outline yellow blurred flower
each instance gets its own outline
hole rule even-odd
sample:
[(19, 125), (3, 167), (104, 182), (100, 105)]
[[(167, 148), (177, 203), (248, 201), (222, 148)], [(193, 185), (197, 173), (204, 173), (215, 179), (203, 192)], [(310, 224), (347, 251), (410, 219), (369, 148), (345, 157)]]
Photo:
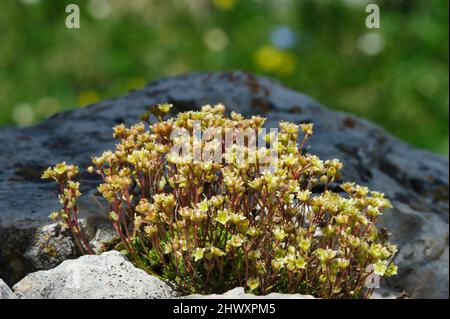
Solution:
[(254, 56), (254, 60), (255, 64), (265, 71), (270, 71), (277, 72), (285, 74), (291, 74), (295, 69), (297, 62), (296, 56), (291, 52), (283, 51), (272, 45), (265, 45), (260, 48), (255, 52)]
[(281, 65), (282, 61), (282, 56), (281, 51), (274, 46), (270, 45), (265, 45), (259, 49), (255, 52), (254, 59), (256, 64), (263, 69), (268, 71), (277, 69)]
[(87, 90), (89, 91), (84, 91), (80, 93), (77, 100), (78, 100), (78, 103), (81, 107), (89, 105), (94, 103), (100, 100), (100, 97), (97, 92), (96, 92), (92, 90)]
[(233, 8), (236, 4), (237, 0), (212, 0), (213, 4), (218, 8), (222, 10), (229, 10)]

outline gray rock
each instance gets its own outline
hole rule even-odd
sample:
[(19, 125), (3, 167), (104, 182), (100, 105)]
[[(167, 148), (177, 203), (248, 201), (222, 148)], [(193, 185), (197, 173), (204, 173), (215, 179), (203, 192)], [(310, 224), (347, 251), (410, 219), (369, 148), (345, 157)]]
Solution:
[(13, 294), (11, 290), (7, 284), (1, 279), (0, 280), (0, 300), (3, 299), (11, 299), (13, 296)]
[(24, 257), (31, 261), (38, 269), (49, 269), (69, 257), (75, 257), (75, 250), (73, 242), (70, 237), (63, 233), (61, 231), (57, 224), (51, 224), (49, 225), (45, 225), (37, 229), (34, 235), (32, 243), (27, 251), (25, 252)]
[[(179, 297), (179, 299), (317, 299), (311, 295), (293, 294), (285, 294), (273, 293), (266, 295), (262, 296), (258, 296), (251, 294), (245, 293), (244, 288), (238, 287), (227, 292), (223, 294), (217, 294), (205, 295), (195, 294)], [(385, 289), (380, 288), (375, 290), (373, 294), (372, 299), (397, 299), (399, 296), (399, 294)]]
[(400, 296), (400, 294), (386, 289), (380, 288), (379, 289), (375, 289), (371, 298), (372, 299), (398, 299)]
[(246, 294), (243, 287), (239, 287), (222, 294), (202, 295), (196, 294), (180, 297), (180, 299), (315, 299), (312, 295), (291, 294), (285, 294), (273, 293), (263, 296), (258, 296), (251, 294)]
[(154, 299), (171, 298), (177, 295), (170, 285), (136, 267), (117, 251), (110, 251), (100, 255), (84, 256), (74, 260), (67, 260), (55, 268), (47, 271), (39, 271), (28, 275), (13, 287), (15, 296), (20, 299)]
[[(35, 126), (20, 128), (12, 127), (0, 128), (0, 219), (0, 276), (9, 284), (17, 282), (22, 276), (37, 269), (48, 269), (74, 254), (68, 247), (60, 250), (56, 256), (47, 259), (39, 249), (41, 234), (50, 223), (47, 216), (58, 207), (55, 186), (39, 179), (42, 169), (61, 161), (68, 161), (86, 168), (92, 155), (96, 155), (115, 145), (111, 135), (111, 127), (118, 123), (133, 124), (145, 110), (147, 106), (164, 102), (174, 103), (174, 112), (192, 109), (204, 104), (224, 103), (230, 111), (234, 110), (245, 115), (259, 114), (268, 118), (266, 127), (274, 127), (280, 119), (298, 122), (314, 122), (315, 134), (311, 141), (311, 151), (323, 158), (339, 158), (344, 164), (343, 179), (357, 182), (386, 193), (396, 208), (385, 213), (380, 223), (393, 234), (393, 241), (399, 245), (398, 257), (399, 275), (383, 284), (388, 288), (400, 292), (404, 291), (414, 298), (448, 298), (449, 285), (448, 268), (448, 246), (449, 178), (448, 159), (428, 152), (415, 149), (391, 136), (375, 125), (349, 114), (331, 111), (316, 101), (298, 92), (291, 90), (272, 80), (242, 72), (221, 73), (194, 74), (158, 80), (142, 89), (112, 100), (107, 100), (85, 108), (59, 114)], [(90, 238), (100, 245), (102, 241), (100, 234), (107, 234), (105, 213), (93, 199), (91, 191), (98, 181), (84, 171), (81, 176), (84, 195), (81, 200), (82, 215)]]

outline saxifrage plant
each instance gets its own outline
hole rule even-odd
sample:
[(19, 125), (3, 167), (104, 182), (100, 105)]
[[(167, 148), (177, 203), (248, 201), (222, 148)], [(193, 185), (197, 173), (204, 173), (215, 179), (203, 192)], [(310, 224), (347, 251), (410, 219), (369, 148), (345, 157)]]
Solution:
[[(279, 123), (279, 134), (262, 134), (267, 145), (258, 149), (252, 147), (262, 132), (265, 119), (257, 116), (247, 119), (233, 111), (230, 118), (224, 116), (224, 105), (206, 106), (200, 111), (183, 112), (165, 122), (163, 118), (169, 111), (171, 106), (164, 104), (152, 108), (151, 113), (159, 120), (147, 129), (143, 122), (128, 128), (120, 124), (114, 128), (114, 136), (119, 142), (113, 151), (106, 151), (99, 157), (93, 158), (93, 165), (87, 171), (99, 174), (104, 182), (97, 188), (110, 205), (110, 218), (121, 242), (120, 246), (135, 264), (147, 271), (175, 282), (183, 293), (202, 293), (221, 292), (239, 285), (258, 295), (273, 292), (310, 294), (325, 298), (368, 298), (374, 290), (365, 284), (370, 276), (391, 276), (397, 273), (392, 260), (397, 248), (388, 243), (386, 234), (374, 226), (382, 210), (391, 206), (383, 194), (352, 183), (341, 183), (342, 192), (333, 191), (329, 186), (338, 180), (342, 164), (336, 159), (323, 161), (305, 150), (306, 143), (313, 133), (312, 124)], [(52, 214), (52, 218), (60, 218), (64, 226), (72, 232), (75, 242), (83, 253), (92, 253), (79, 225), (76, 199), (79, 195), (79, 184), (74, 180), (79, 168), (63, 163), (44, 172), (43, 178), (56, 180), (60, 186), (60, 197), (63, 209)], [(212, 133), (201, 139), (196, 138), (196, 129)], [(249, 130), (257, 133), (242, 137), (235, 133)], [(175, 131), (185, 132), (174, 136)], [(223, 147), (231, 141), (231, 146)]]

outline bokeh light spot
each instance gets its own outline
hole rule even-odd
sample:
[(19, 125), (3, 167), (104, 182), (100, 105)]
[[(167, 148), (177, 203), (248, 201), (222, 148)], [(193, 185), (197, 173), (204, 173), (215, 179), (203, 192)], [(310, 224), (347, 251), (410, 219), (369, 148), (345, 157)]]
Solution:
[(218, 28), (211, 28), (204, 33), (203, 40), (205, 45), (209, 50), (219, 52), (219, 51), (223, 51), (228, 45), (229, 44), (229, 40), (227, 35), (222, 29)]
[(281, 51), (273, 45), (265, 45), (256, 51), (254, 58), (257, 65), (262, 69), (268, 71), (272, 71), (277, 69), (282, 63), (282, 59), (283, 59)]
[(15, 105), (13, 108), (12, 113), (12, 117), (16, 124), (21, 125), (29, 125), (33, 123), (35, 119), (35, 112), (30, 104), (26, 103), (20, 103), (22, 104)]
[(384, 50), (385, 43), (383, 37), (378, 33), (366, 33), (361, 36), (357, 41), (357, 45), (360, 51), (367, 55), (376, 55), (380, 53)]
[(283, 51), (272, 45), (265, 45), (257, 50), (254, 55), (254, 60), (256, 65), (263, 70), (266, 71), (278, 72), (284, 74), (291, 74), (295, 69), (297, 62), (297, 58), (292, 52), (288, 51)]
[(229, 10), (233, 8), (236, 4), (237, 0), (212, 0), (214, 5), (218, 8), (222, 10)]
[(270, 37), (271, 42), (276, 46), (281, 49), (287, 49), (291, 48), (295, 45), (296, 41), (296, 37), (293, 31), (289, 27), (285, 26), (278, 26), (272, 30)]
[(39, 0), (21, 0), (22, 3), (26, 5), (34, 5), (39, 3), (41, 1)]
[(94, 18), (99, 19), (103, 19), (110, 15), (111, 11), (111, 4), (106, 0), (89, 0), (87, 7), (88, 11)]

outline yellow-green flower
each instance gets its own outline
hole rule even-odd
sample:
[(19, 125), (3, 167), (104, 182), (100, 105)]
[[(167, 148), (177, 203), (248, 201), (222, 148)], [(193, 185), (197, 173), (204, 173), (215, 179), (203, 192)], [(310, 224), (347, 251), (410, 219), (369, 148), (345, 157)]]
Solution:
[(217, 218), (216, 216), (215, 220), (223, 225), (227, 225), (226, 224), (230, 219), (231, 218), (228, 212), (229, 211), (224, 210), (220, 210), (219, 212), (218, 210)]
[(203, 259), (204, 255), (205, 248), (197, 248), (194, 253), (193, 256), (195, 261), (199, 261), (199, 260)]
[(374, 272), (375, 275), (384, 276), (386, 272), (388, 267), (387, 266), (385, 262), (381, 260), (380, 260), (373, 264)]
[(334, 259), (337, 253), (336, 251), (329, 249), (324, 249), (320, 248), (316, 250), (316, 254), (319, 259), (322, 263), (326, 263)]
[(191, 220), (195, 222), (201, 222), (207, 217), (206, 213), (198, 209), (196, 209), (191, 216)]
[(165, 113), (163, 114), (169, 113), (170, 109), (174, 106), (172, 104), (164, 103), (165, 104), (160, 104), (158, 105), (158, 109), (163, 113)]
[(242, 235), (238, 234), (237, 235), (233, 235), (229, 241), (229, 243), (231, 246), (236, 248), (241, 247), (245, 240), (245, 239)]
[(109, 214), (110, 219), (114, 221), (118, 221), (119, 220), (119, 216), (115, 213), (117, 212), (111, 211)]
[(220, 249), (216, 247), (211, 247), (211, 251), (213, 254), (214, 255), (218, 257), (220, 257), (226, 255), (226, 253)]
[(58, 212), (52, 212), (49, 217), (50, 217), (50, 219), (54, 220), (54, 221), (59, 219), (60, 215), (60, 213)]
[(302, 123), (304, 124), (300, 124), (300, 127), (302, 131), (305, 135), (313, 135), (313, 123)]
[(306, 252), (310, 249), (311, 243), (311, 239), (308, 238), (307, 240), (306, 238), (301, 240), (300, 240), (299, 244), (299, 248), (304, 252)]
[(206, 200), (201, 201), (198, 205), (198, 210), (202, 212), (207, 212), (209, 208), (209, 201), (205, 199)]
[(389, 277), (397, 275), (397, 271), (398, 269), (396, 265), (392, 263), (390, 263), (387, 268), (385, 274), (385, 276)]
[(287, 235), (284, 230), (285, 229), (277, 228), (274, 231), (274, 235), (276, 240), (281, 241), (287, 236)]
[(309, 199), (311, 195), (311, 191), (309, 190), (302, 190), (304, 191), (299, 191), (297, 194), (297, 196), (299, 200), (304, 202), (308, 200)]
[(337, 264), (339, 268), (343, 269), (347, 268), (350, 264), (349, 260), (344, 258), (338, 258), (337, 260)]
[(273, 269), (278, 272), (279, 271), (285, 266), (285, 262), (283, 258), (277, 258), (273, 260), (272, 260), (271, 264)]
[(51, 179), (53, 178), (55, 174), (53, 169), (50, 167), (44, 171), (41, 178), (44, 179)]
[(260, 286), (260, 282), (259, 278), (251, 278), (249, 279), (248, 279), (247, 283), (247, 287), (252, 291), (256, 289)]
[(151, 225), (144, 227), (144, 231), (147, 235), (152, 236), (155, 234), (156, 234), (157, 230), (155, 226)]
[(54, 171), (56, 174), (60, 175), (64, 174), (67, 170), (67, 166), (65, 162), (61, 163), (60, 163), (55, 166)]

